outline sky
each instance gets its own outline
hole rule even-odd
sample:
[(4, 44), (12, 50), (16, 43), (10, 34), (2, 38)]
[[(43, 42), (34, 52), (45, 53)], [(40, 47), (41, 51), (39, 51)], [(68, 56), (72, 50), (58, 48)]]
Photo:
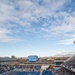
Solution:
[(75, 41), (75, 0), (0, 0), (0, 56), (11, 56), (13, 55), (17, 57), (25, 57), (30, 55), (47, 56), (53, 56), (60, 53), (62, 54), (68, 52), (75, 52), (75, 44), (72, 42)]

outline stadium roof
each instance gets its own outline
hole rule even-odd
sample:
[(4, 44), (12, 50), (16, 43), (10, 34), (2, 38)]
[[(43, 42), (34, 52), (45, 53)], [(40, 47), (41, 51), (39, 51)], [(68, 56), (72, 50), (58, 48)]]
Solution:
[(74, 55), (69, 59), (71, 60), (75, 60), (75, 55)]
[(0, 57), (0, 62), (12, 61), (16, 61), (16, 58), (12, 58), (6, 57)]
[(73, 55), (73, 56), (69, 58), (69, 59), (64, 62), (67, 62), (73, 60), (75, 60), (75, 55)]

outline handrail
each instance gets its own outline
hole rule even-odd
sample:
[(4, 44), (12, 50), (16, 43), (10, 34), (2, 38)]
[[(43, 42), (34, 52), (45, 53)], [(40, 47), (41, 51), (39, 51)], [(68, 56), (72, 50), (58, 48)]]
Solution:
[(0, 75), (5, 75), (10, 73), (14, 71), (12, 70), (10, 71), (8, 71), (1, 74)]

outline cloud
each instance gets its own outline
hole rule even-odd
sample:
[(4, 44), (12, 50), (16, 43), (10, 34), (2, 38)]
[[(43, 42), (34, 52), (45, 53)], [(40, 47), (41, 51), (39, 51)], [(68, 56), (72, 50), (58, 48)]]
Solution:
[(12, 32), (11, 31), (3, 28), (0, 28), (0, 42), (5, 42), (12, 43), (10, 42), (16, 43), (14, 42), (19, 42), (20, 40), (15, 38), (15, 39), (9, 36), (8, 34)]
[(20, 39), (16, 39), (8, 37), (5, 36), (4, 38), (0, 38), (0, 42), (9, 43), (14, 43), (22, 41)]
[[(20, 19), (21, 21), (21, 19), (25, 21), (26, 20), (28, 22), (36, 21), (37, 19), (37, 17), (47, 17), (53, 14), (54, 12), (55, 11), (64, 4), (66, 0), (62, 0), (62, 2), (59, 0), (58, 1), (52, 0), (54, 1), (50, 0), (51, 1), (43, 0), (45, 1), (41, 0), (43, 1), (38, 0), (34, 1), (36, 0), (30, 1), (32, 0), (21, 0), (23, 1), (18, 0), (16, 3), (16, 0), (13, 2), (9, 0), (6, 1), (8, 2), (4, 1), (0, 1), (0, 5), (1, 11), (0, 10), (1, 19), (3, 16), (3, 21), (8, 20), (6, 21), (12, 20), (9, 18), (15, 17)], [(43, 2), (43, 6), (42, 4)]]
[(58, 43), (61, 44), (67, 45), (74, 44), (75, 38), (71, 38), (71, 39), (62, 40)]
[(57, 54), (55, 56), (61, 57), (60, 56), (62, 57), (65, 56), (69, 57), (67, 56), (71, 57), (75, 55), (75, 52), (73, 48), (72, 51), (67, 51), (57, 52)]
[[(27, 34), (25, 33), (31, 34), (35, 34), (37, 37), (37, 35), (44, 38), (48, 38), (47, 39), (51, 37), (60, 37), (58, 36), (63, 37), (61, 36), (65, 37), (69, 37), (73, 38), (74, 37), (75, 29), (75, 24), (74, 26), (75, 22), (75, 12), (69, 13), (65, 10), (64, 11), (65, 4), (66, 6), (68, 2), (71, 3), (70, 1), (66, 0), (62, 0), (62, 2), (59, 0), (35, 0), (37, 1), (33, 0), (20, 0), (22, 1), (18, 0), (19, 1), (15, 0), (16, 1), (9, 0), (3, 1), (5, 0), (0, 0), (0, 28), (3, 28), (0, 31), (0, 36), (2, 36), (0, 40), (1, 42), (4, 41), (3, 37), (6, 38), (11, 41), (13, 40), (17, 41), (17, 39), (20, 38), (20, 39), (24, 37), (18, 36), (21, 34), (25, 36)], [(71, 12), (72, 10), (71, 8), (71, 10), (69, 9)], [(17, 36), (18, 38), (14, 38)], [(69, 8), (68, 6), (66, 9)], [(73, 36), (70, 36), (71, 35)]]
[[(69, 39), (73, 39), (75, 36), (75, 15), (74, 17), (72, 13), (68, 13), (64, 11), (65, 12), (60, 12), (62, 11), (59, 12), (52, 17), (54, 18), (53, 21), (52, 21), (48, 24), (52, 24), (50, 25), (47, 24), (49, 23), (45, 23), (41, 29), (41, 33), (42, 32), (47, 35), (44, 36), (48, 36), (46, 38), (54, 37), (57, 38), (61, 38), (61, 40), (64, 39), (65, 41), (66, 37), (68, 41), (73, 41)], [(68, 44), (69, 44), (69, 42), (65, 43)], [(74, 12), (73, 11), (73, 13), (74, 13)], [(70, 42), (70, 44), (71, 44), (71, 43)]]

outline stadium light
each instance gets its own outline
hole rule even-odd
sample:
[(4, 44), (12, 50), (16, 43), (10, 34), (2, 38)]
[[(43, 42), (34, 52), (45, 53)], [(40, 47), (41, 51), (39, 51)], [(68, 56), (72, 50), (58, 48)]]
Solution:
[(74, 43), (75, 45), (75, 40)]

